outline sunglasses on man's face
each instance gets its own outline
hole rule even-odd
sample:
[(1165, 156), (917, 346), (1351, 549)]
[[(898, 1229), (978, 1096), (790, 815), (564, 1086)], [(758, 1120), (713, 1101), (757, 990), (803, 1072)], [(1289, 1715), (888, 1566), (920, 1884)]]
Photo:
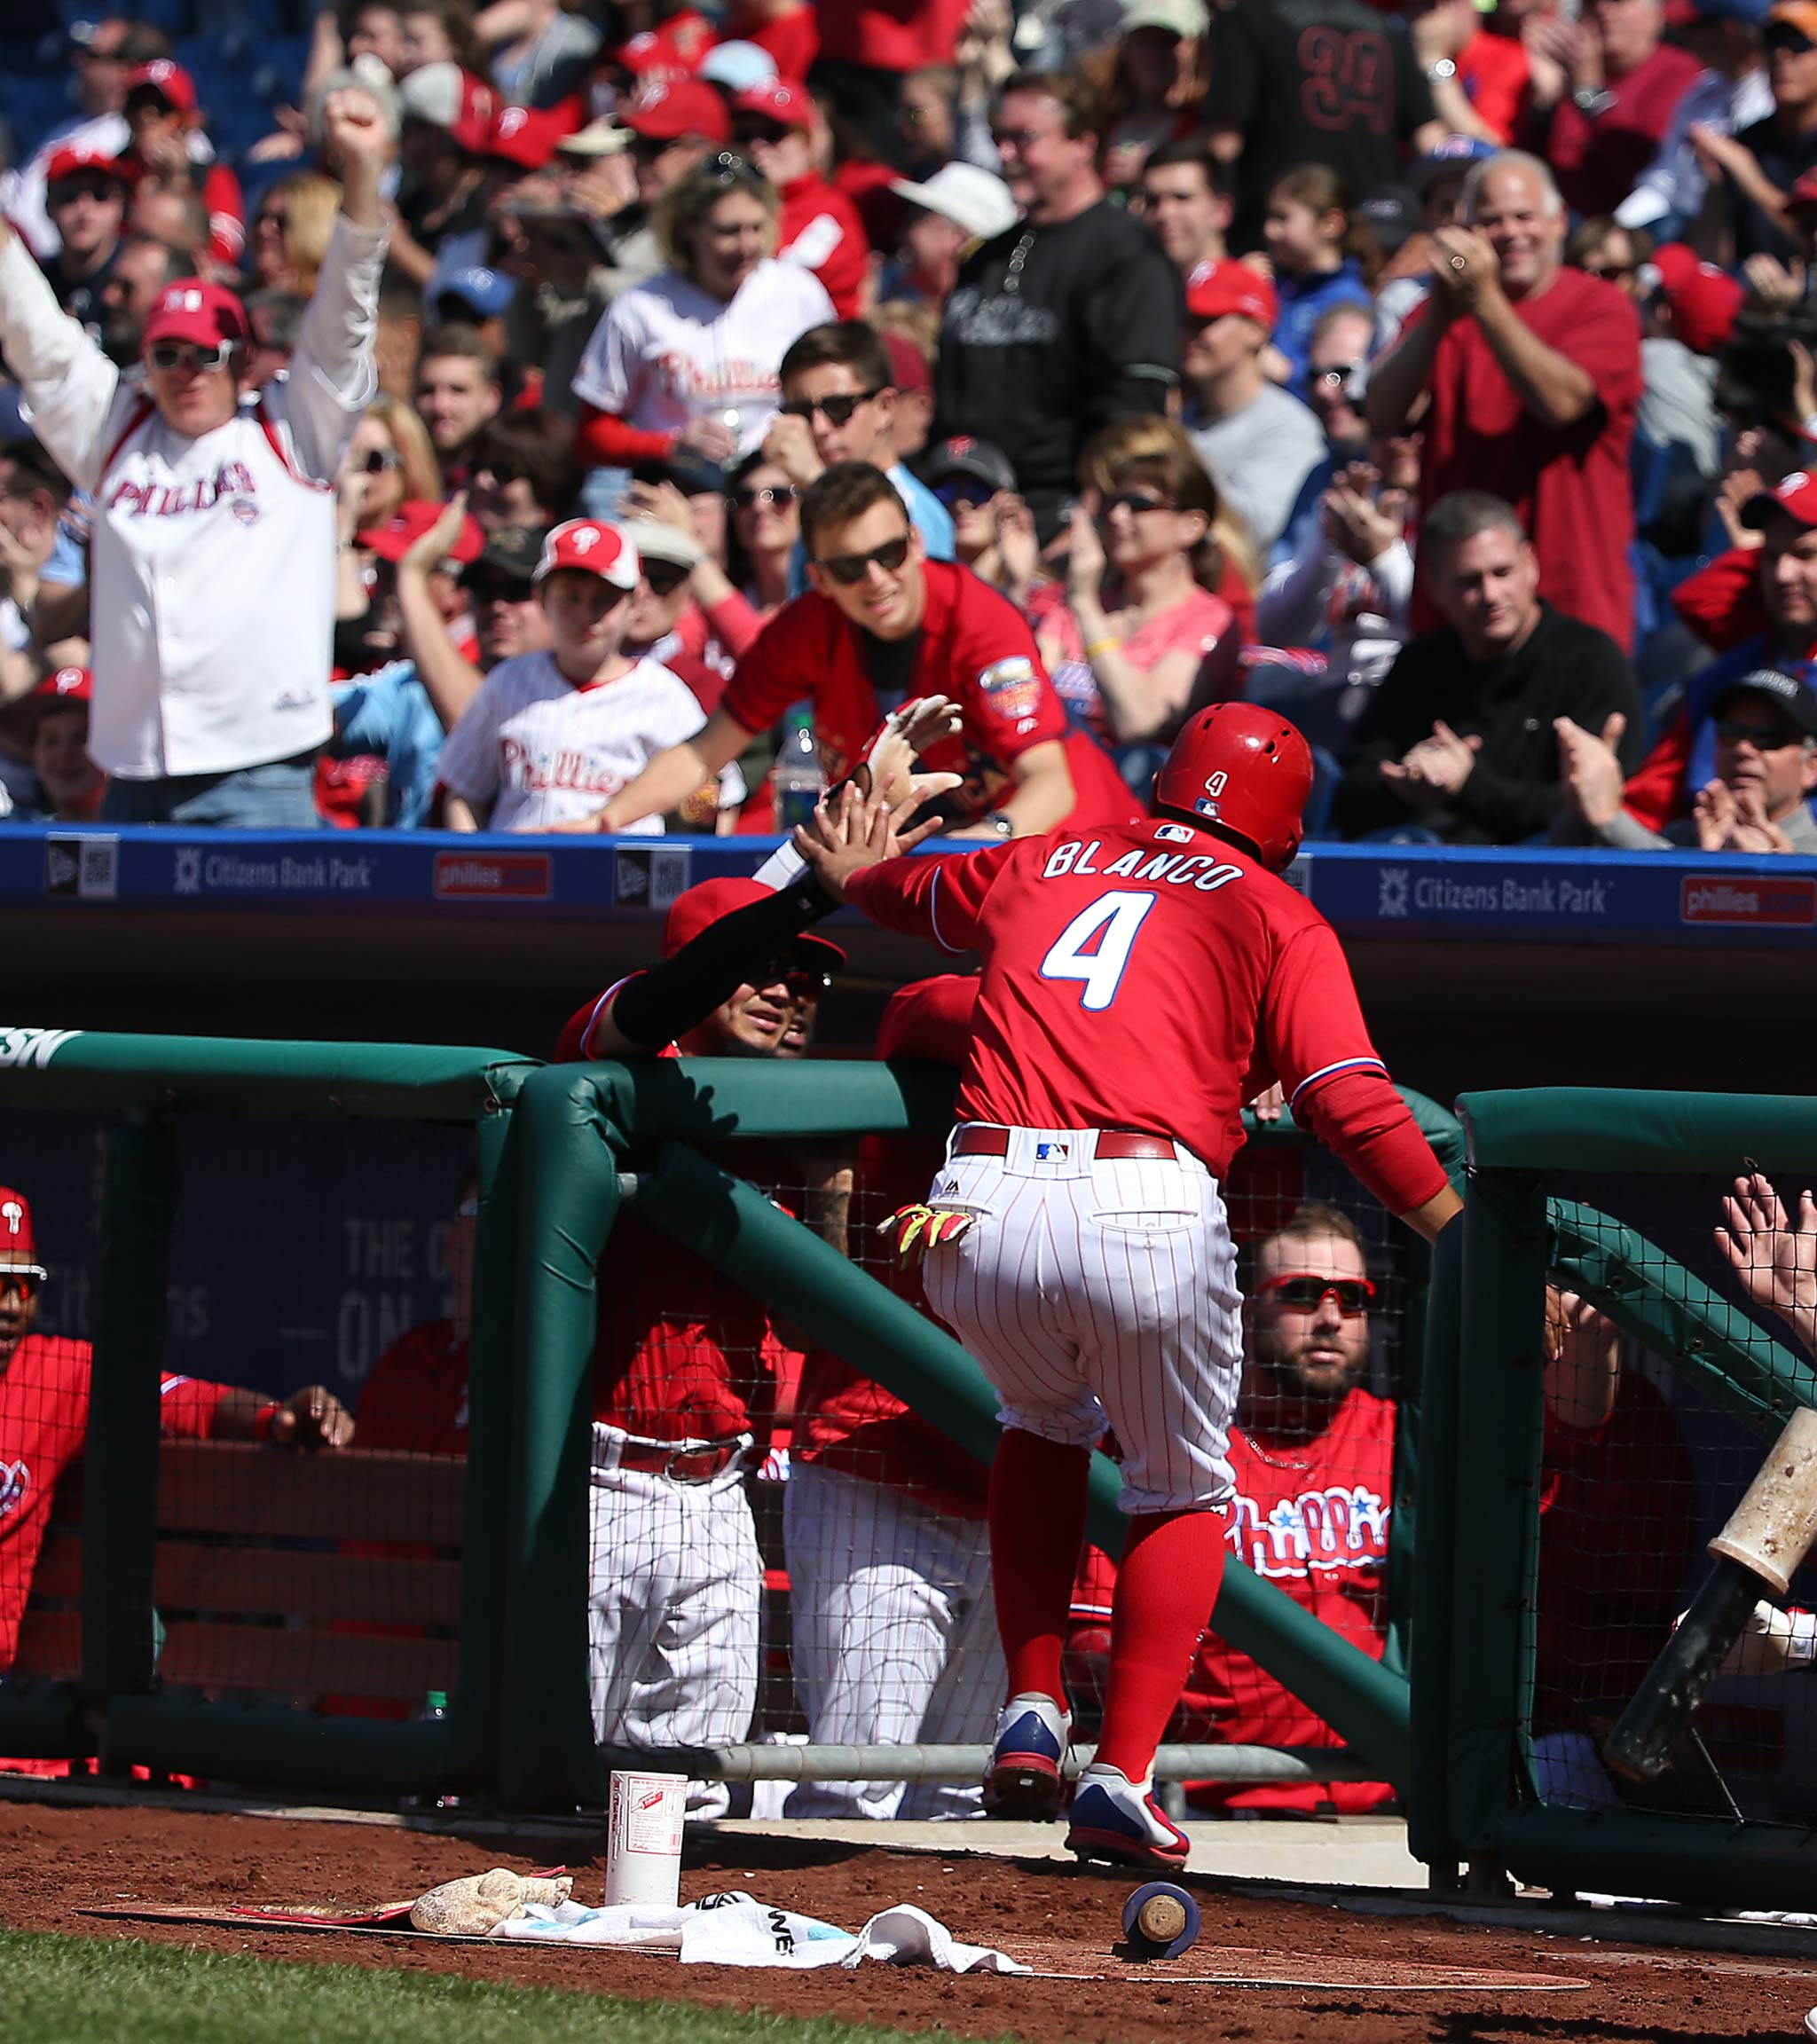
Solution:
[(1770, 28), (1764, 38), (1765, 46), (1768, 52), (1780, 51), (1794, 55), (1806, 54), (1817, 47), (1817, 43), (1799, 31), (1785, 26)]
[(681, 564), (646, 559), (642, 564), (643, 578), (655, 595), (661, 599), (674, 594), (688, 579), (691, 570)]
[(1351, 382), (1361, 376), (1365, 365), (1358, 361), (1312, 371), (1309, 379), (1310, 389), (1314, 395), (1334, 400), (1344, 398), (1349, 395)]
[(731, 500), (735, 508), (740, 511), (748, 511), (759, 507), (785, 507), (797, 500), (799, 493), (792, 483), (784, 483), (778, 485), (748, 486), (740, 488), (733, 493)]
[(22, 1299), (28, 1301), (36, 1295), (42, 1281), (35, 1272), (14, 1269), (0, 1269), (0, 1297), (9, 1291), (17, 1291)]
[(234, 353), (235, 342), (223, 340), (210, 347), (197, 343), (174, 341), (161, 341), (153, 343), (146, 351), (146, 358), (151, 367), (161, 372), (183, 370), (197, 373), (224, 369), (229, 366)]
[(905, 563), (909, 552), (910, 538), (907, 532), (867, 552), (822, 557), (815, 562), (838, 584), (853, 587), (862, 582), (873, 563), (890, 574), (900, 570)]
[(1375, 1295), (1375, 1286), (1368, 1278), (1335, 1278), (1308, 1273), (1284, 1273), (1261, 1282), (1255, 1287), (1255, 1293), (1291, 1309), (1304, 1311), (1317, 1310), (1327, 1296), (1335, 1299), (1340, 1313), (1347, 1317), (1364, 1314)]
[(858, 393), (838, 395), (818, 399), (794, 400), (782, 405), (780, 410), (784, 416), (812, 420), (816, 413), (822, 414), (833, 428), (843, 428), (851, 419), (859, 406), (873, 400), (879, 395), (879, 390), (872, 389)]
[(807, 963), (798, 956), (787, 955), (768, 962), (751, 984), (759, 989), (783, 983), (791, 998), (798, 1002), (817, 1001), (831, 986), (833, 974), (822, 965)]
[(1737, 717), (1718, 717), (1713, 720), (1717, 736), (1728, 743), (1749, 742), (1758, 751), (1776, 751), (1801, 743), (1802, 735), (1780, 723), (1758, 723)]
[(487, 576), (466, 578), (463, 586), (474, 604), (480, 606), (494, 603), (520, 604), (531, 601), (534, 594), (534, 586), (530, 580)]

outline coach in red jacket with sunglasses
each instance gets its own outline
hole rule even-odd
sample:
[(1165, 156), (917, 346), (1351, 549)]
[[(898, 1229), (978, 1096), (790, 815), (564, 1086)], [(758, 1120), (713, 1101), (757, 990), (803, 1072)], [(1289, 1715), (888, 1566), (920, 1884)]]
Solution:
[(820, 755), (830, 782), (855, 765), (885, 714), (909, 697), (940, 693), (959, 704), (964, 721), (959, 735), (933, 746), (922, 763), (928, 770), (960, 773), (963, 785), (943, 799), (954, 835), (1007, 837), (1043, 832), (1066, 820), (1082, 825), (1125, 819), (1137, 807), (1108, 756), (1082, 733), (1068, 733), (1065, 712), (1019, 611), (964, 568), (929, 560), (902, 499), (887, 476), (870, 464), (846, 461), (829, 467), (804, 494), (799, 516), (810, 589), (783, 607), (742, 657), (720, 705), (696, 736), (662, 752), (592, 821), (595, 829), (617, 832), (647, 815), (667, 814), (779, 720), (792, 704), (810, 699)]

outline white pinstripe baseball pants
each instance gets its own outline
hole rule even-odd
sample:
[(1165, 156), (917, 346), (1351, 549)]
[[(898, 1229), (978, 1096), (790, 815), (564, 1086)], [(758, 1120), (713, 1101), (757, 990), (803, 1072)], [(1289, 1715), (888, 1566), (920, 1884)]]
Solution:
[(1233, 1245), (1218, 1186), (1204, 1165), (1182, 1149), (1176, 1160), (1093, 1160), (1095, 1131), (1011, 1129), (1007, 1156), (951, 1156), (929, 1192), (930, 1205), (973, 1212), (975, 1226), (927, 1253), (924, 1278), (928, 1301), (980, 1364), (1000, 1395), (1002, 1423), (1069, 1446), (1095, 1446), (1110, 1427), (1123, 1453), (1122, 1511), (1131, 1514), (1223, 1505), (1232, 1493), (1227, 1435), (1243, 1372), (1243, 1339)]

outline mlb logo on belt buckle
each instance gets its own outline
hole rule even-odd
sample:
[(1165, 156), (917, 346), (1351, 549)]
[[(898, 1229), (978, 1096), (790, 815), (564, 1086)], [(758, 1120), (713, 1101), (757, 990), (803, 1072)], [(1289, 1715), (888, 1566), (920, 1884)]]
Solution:
[(1042, 1141), (1036, 1144), (1036, 1161), (1058, 1160), (1066, 1159), (1069, 1152), (1069, 1145), (1066, 1144)]

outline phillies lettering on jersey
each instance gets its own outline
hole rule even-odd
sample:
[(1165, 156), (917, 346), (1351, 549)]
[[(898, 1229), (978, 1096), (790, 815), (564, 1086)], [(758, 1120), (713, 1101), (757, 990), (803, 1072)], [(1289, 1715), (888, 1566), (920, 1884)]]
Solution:
[[(180, 516), (210, 508), (224, 496), (246, 499), (248, 510), (256, 517), (257, 482), (249, 467), (241, 460), (221, 463), (212, 476), (202, 476), (176, 487), (144, 481), (121, 480), (106, 502), (108, 512), (123, 507), (132, 515)], [(237, 507), (234, 515), (244, 519), (247, 512)]]
[(1385, 1553), (1390, 1502), (1380, 1490), (1366, 1485), (1335, 1484), (1281, 1498), (1269, 1505), (1244, 1493), (1239, 1480), (1228, 1537), (1234, 1551), (1259, 1575), (1273, 1579), (1302, 1576), (1316, 1571), (1379, 1569)]

